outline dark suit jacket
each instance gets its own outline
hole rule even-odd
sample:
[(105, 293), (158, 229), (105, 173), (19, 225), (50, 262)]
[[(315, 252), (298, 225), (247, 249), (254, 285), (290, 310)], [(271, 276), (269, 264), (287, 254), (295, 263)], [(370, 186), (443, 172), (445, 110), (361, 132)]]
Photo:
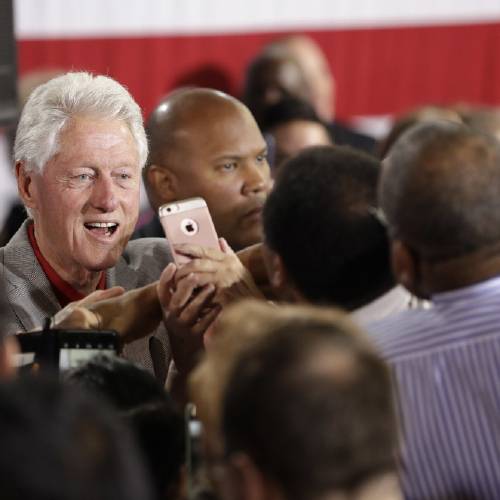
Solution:
[(340, 145), (346, 145), (373, 155), (375, 155), (375, 150), (377, 142), (373, 138), (355, 131), (337, 121), (335, 121), (328, 125), (329, 132), (332, 137), (335, 144)]
[[(2, 318), (2, 328), (5, 333), (25, 332), (43, 325), (44, 319), (55, 314), (61, 307), (45, 274), (35, 256), (28, 238), (27, 225), (32, 221), (26, 221), (5, 247), (0, 248), (0, 271), (4, 280), (8, 304), (6, 316)], [(172, 259), (165, 239), (148, 238), (130, 242), (115, 266), (106, 271), (106, 282), (108, 287), (121, 286), (127, 290), (138, 288), (157, 280), (164, 268)], [(145, 338), (132, 342), (126, 346), (123, 353), (125, 357), (144, 366), (164, 382), (171, 359), (171, 353), (167, 333), (162, 323), (153, 334)]]

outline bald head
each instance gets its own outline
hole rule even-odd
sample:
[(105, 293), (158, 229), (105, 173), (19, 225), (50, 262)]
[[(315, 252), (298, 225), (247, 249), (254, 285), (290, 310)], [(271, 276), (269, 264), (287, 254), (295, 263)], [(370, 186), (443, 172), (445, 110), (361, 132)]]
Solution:
[(225, 237), (233, 248), (238, 249), (261, 240), (260, 211), (270, 188), (270, 174), (266, 156), (266, 144), (250, 111), (239, 101), (221, 92), (212, 89), (190, 88), (180, 90), (170, 95), (154, 110), (147, 123), (147, 130), (150, 142), (150, 154), (144, 176), (150, 202), (155, 209), (164, 203), (197, 196), (205, 198), (219, 236)]
[(274, 43), (274, 50), (281, 50), (285, 52), (297, 62), (303, 73), (309, 88), (311, 102), (320, 118), (326, 121), (331, 121), (334, 115), (335, 87), (334, 79), (328, 62), (323, 52), (320, 47), (312, 38), (302, 35), (298, 35), (285, 38)]
[(226, 94), (215, 90), (202, 88), (184, 88), (173, 92), (154, 109), (149, 118), (146, 126), (150, 144), (150, 155), (147, 164), (168, 162), (174, 168), (182, 168), (182, 158), (175, 160), (175, 156), (182, 156), (182, 152), (190, 147), (190, 139), (196, 138), (196, 133), (212, 125), (217, 126), (218, 121), (233, 113), (249, 113), (245, 106), (237, 100)]
[(473, 131), (463, 125), (444, 121), (418, 125), (409, 130), (396, 142), (384, 164), (380, 185), (380, 204), (386, 215), (393, 237), (401, 240), (428, 260), (440, 260), (457, 257), (500, 242), (500, 147), (494, 139)]

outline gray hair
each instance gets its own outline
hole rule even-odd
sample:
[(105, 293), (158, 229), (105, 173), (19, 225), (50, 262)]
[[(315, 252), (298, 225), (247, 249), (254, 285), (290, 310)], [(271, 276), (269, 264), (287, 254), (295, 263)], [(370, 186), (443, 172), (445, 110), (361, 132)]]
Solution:
[(148, 152), (148, 147), (140, 108), (126, 89), (112, 78), (100, 75), (95, 76), (85, 72), (71, 72), (55, 78), (36, 88), (32, 93), (23, 109), (17, 130), (14, 148), (15, 161), (24, 161), (26, 170), (32, 171), (36, 170), (41, 171), (46, 163), (58, 152), (58, 139), (61, 131), (70, 118), (79, 115), (86, 115), (121, 120), (127, 124), (136, 142), (141, 166), (145, 164)]

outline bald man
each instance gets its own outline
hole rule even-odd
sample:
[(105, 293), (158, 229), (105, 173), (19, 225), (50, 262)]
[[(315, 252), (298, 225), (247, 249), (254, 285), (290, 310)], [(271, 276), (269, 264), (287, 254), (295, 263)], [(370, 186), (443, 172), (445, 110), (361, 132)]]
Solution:
[[(244, 99), (260, 123), (260, 118), (264, 113), (263, 108), (272, 103), (268, 98), (269, 90), (281, 89), (282, 96), (291, 96), (307, 100), (314, 108), (318, 116), (328, 125), (330, 133), (335, 143), (339, 145), (348, 145), (369, 153), (374, 151), (375, 143), (374, 139), (351, 129), (335, 118), (335, 80), (328, 61), (320, 46), (310, 36), (298, 35), (292, 35), (274, 41), (264, 46), (262, 50), (251, 63), (245, 77), (244, 88)], [(272, 81), (267, 77), (274, 65), (274, 78)], [(300, 78), (296, 75), (293, 80), (293, 86), (289, 77), (296, 74), (298, 69), (301, 74)], [(292, 67), (282, 68), (285, 59), (288, 66), (295, 66), (292, 74)]]
[[(271, 186), (270, 170), (267, 160), (266, 144), (250, 111), (239, 101), (223, 93), (210, 89), (192, 88), (176, 91), (159, 104), (150, 117), (147, 124), (150, 146), (150, 154), (144, 172), (144, 179), (150, 203), (156, 213), (161, 204), (197, 196), (204, 198), (212, 216), (218, 235), (225, 238), (235, 251), (262, 241), (261, 211)], [(164, 235), (157, 218), (137, 233), (137, 237)]]

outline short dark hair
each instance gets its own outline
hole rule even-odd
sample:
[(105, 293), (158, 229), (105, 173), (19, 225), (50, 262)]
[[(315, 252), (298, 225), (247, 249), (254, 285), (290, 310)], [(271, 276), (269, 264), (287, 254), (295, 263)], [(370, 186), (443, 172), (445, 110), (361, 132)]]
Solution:
[(0, 485), (1, 497), (6, 500), (135, 500), (139, 498), (151, 498), (146, 475), (131, 437), (110, 408), (85, 393), (63, 385), (56, 379), (35, 378), (23, 378), (0, 386)]
[(138, 441), (153, 481), (158, 498), (164, 498), (168, 489), (174, 486), (179, 479), (180, 470), (184, 460), (184, 427), (182, 415), (175, 406), (173, 401), (155, 377), (142, 368), (120, 358), (114, 357), (99, 356), (66, 374), (67, 382), (85, 389), (103, 398), (117, 409), (126, 424), (130, 425)]
[(264, 109), (261, 127), (262, 131), (266, 132), (285, 123), (298, 120), (312, 122), (325, 126), (325, 130), (328, 132), (324, 123), (318, 116), (311, 104), (301, 99), (293, 97), (284, 97), (275, 103), (270, 105)]
[(389, 246), (385, 229), (376, 216), (376, 191), (380, 164), (376, 159), (347, 147), (322, 146), (306, 149), (293, 158), (284, 163), (275, 185), (265, 205), (263, 215), (264, 237), (266, 244), (282, 258), (287, 272), (300, 292), (313, 303), (335, 304), (350, 310), (360, 307), (370, 302), (392, 287), (394, 283), (390, 268)]
[(321, 498), (330, 492), (354, 490), (373, 477), (395, 470), (396, 428), (389, 371), (385, 364), (374, 351), (340, 323), (330, 325), (311, 319), (298, 322), (294, 318), (290, 323), (258, 340), (240, 355), (231, 374), (225, 394), (223, 417), (223, 430), (227, 455), (238, 452), (246, 452), (265, 476), (275, 481), (283, 489), (284, 497), (293, 500)]
[(385, 161), (379, 189), (381, 205), (393, 236), (405, 242), (424, 258), (436, 260), (458, 257), (490, 245), (500, 242), (500, 145), (493, 138), (474, 131), (464, 125), (441, 121), (417, 125), (409, 130), (394, 144), (388, 157)]
[(270, 104), (269, 92), (271, 91), (275, 94), (274, 101), (287, 97), (295, 96), (307, 100), (310, 96), (310, 89), (303, 71), (297, 61), (282, 49), (265, 48), (249, 64), (246, 71), (243, 85), (242, 100), (253, 114), (260, 128), (262, 128), (265, 108)]

